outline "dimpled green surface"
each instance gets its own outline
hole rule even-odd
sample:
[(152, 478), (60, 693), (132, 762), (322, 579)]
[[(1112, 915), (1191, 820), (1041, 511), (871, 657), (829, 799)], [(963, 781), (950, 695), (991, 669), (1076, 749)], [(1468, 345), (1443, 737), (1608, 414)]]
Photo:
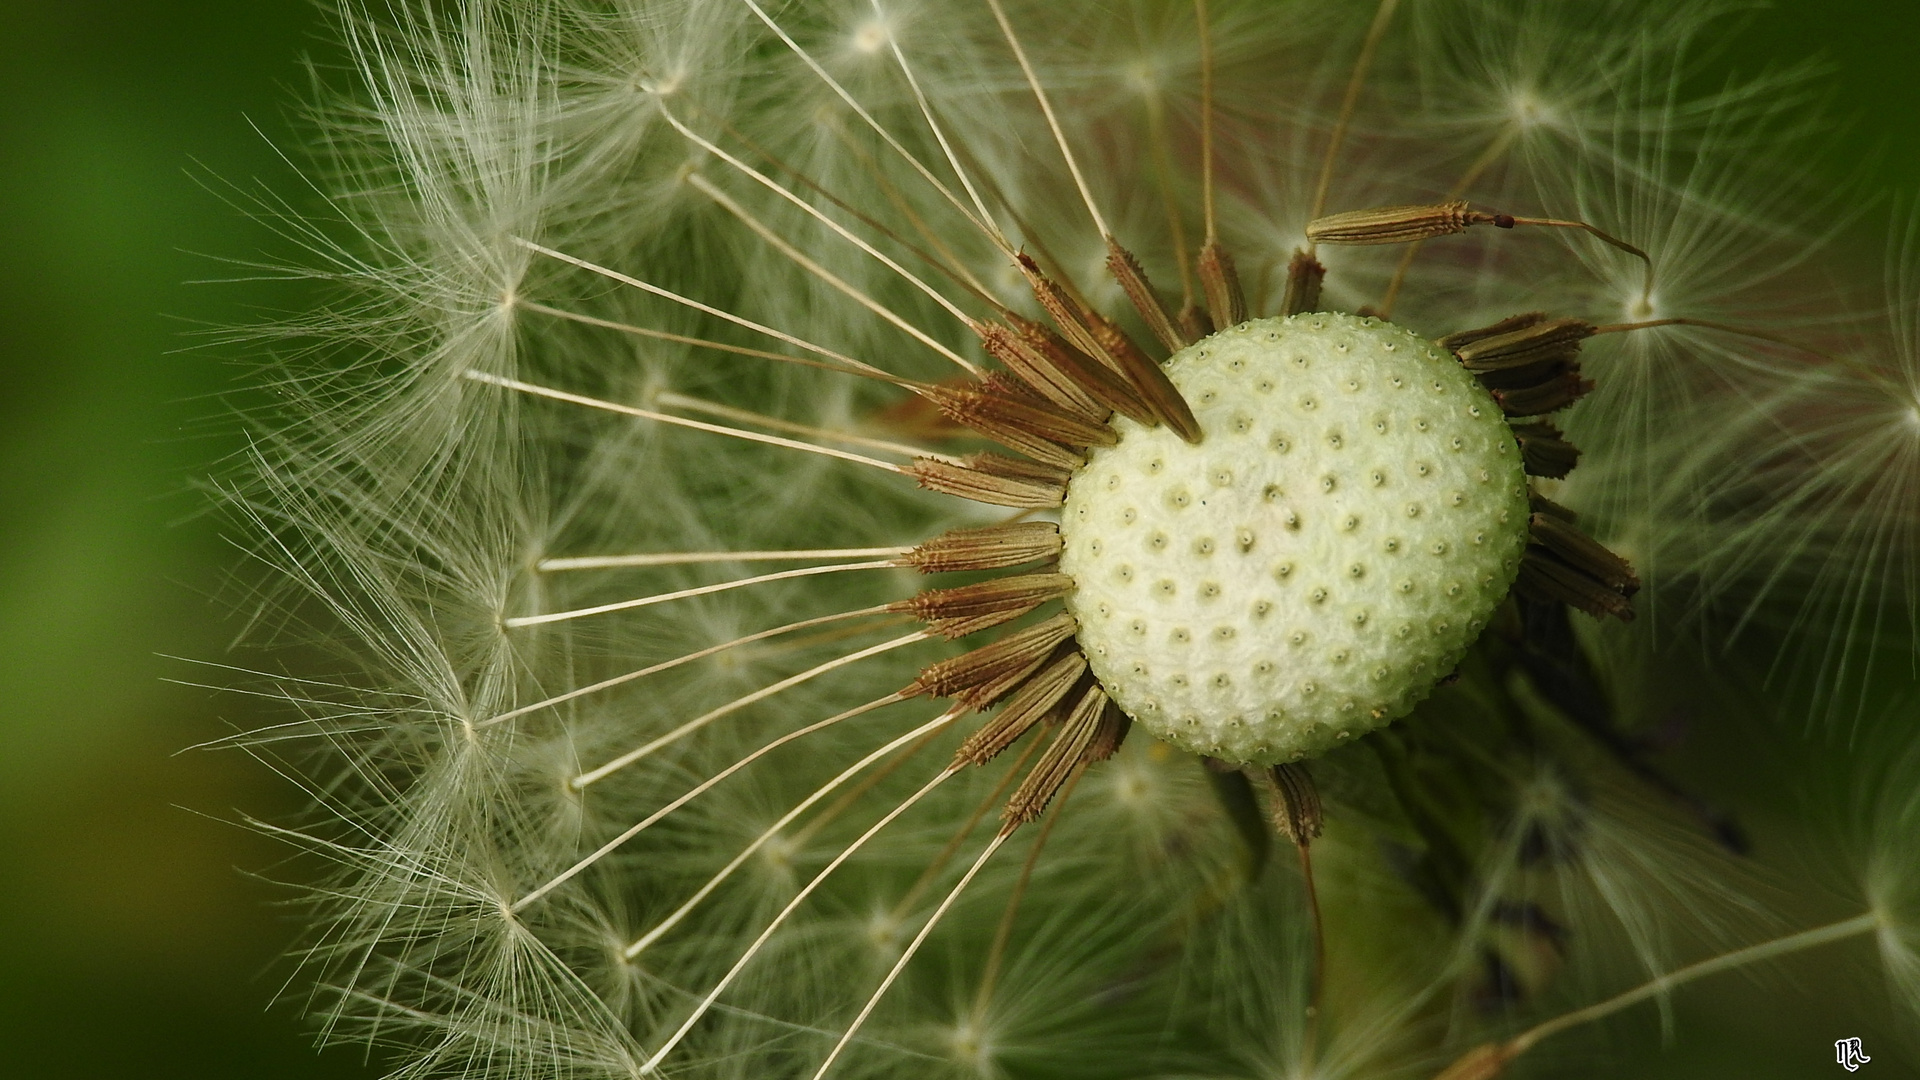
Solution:
[(1071, 483), (1063, 513), (1061, 566), (1078, 584), (1070, 603), (1091, 668), (1122, 708), (1153, 734), (1186, 749), (1243, 765), (1298, 760), (1406, 715), (1460, 659), (1514, 581), (1526, 540), (1527, 492), (1517, 444), (1490, 396), (1444, 350), (1393, 324), (1341, 314), (1308, 314), (1246, 322), (1179, 351), (1166, 368), (1205, 432), (1199, 445), (1184, 444), (1173, 432), (1116, 418), (1119, 444), (1095, 450)]

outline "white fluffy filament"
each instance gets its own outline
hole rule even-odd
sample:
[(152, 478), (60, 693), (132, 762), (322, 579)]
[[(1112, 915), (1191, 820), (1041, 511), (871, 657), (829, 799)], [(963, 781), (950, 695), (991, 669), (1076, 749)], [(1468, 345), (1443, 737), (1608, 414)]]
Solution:
[(903, 696), (896, 692), (779, 736), (721, 770), (628, 828), (570, 867), (516, 901), (510, 910), (518, 912), (593, 865), (650, 827), (679, 809), (736, 772), (776, 749), (807, 735), (884, 706), (904, 700)]
[(686, 1036), (785, 921), (843, 864), (886, 827), (938, 787), (960, 771), (960, 766), (948, 766), (916, 792), (897, 805), (843, 850), (803, 887), (774, 917), (676, 1031), (641, 1067), (642, 1074), (652, 1074), (658, 1071), (659, 1064)]
[(726, 703), (635, 749), (601, 766), (573, 778), (571, 787), (582, 789), (727, 715), (791, 688), (848, 665), (935, 636), (931, 631), (916, 631), (909, 634), (841, 656)]

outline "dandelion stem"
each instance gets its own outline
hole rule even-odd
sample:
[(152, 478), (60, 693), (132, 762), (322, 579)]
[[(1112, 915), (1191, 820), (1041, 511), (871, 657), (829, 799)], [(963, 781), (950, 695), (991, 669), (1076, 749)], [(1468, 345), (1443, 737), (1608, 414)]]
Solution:
[(808, 560), (822, 558), (864, 558), (900, 556), (915, 550), (910, 546), (830, 549), (656, 553), (604, 556), (590, 556), (543, 559), (535, 565), (540, 572), (639, 567), (725, 562)]
[(873, 379), (904, 387), (912, 385), (909, 381), (864, 365), (849, 368), (845, 362), (827, 362), (729, 344), (717, 341), (653, 329), (568, 311), (521, 298), (516, 304), (523, 310), (578, 323), (654, 339), (707, 348), (723, 352)]
[(1022, 768), (1044, 743), (1038, 738), (1031, 740), (1011, 766), (1004, 771), (1001, 779), (989, 793), (978, 802), (974, 810), (937, 855), (930, 861), (910, 887), (894, 905), (889, 918), (900, 920), (925, 890), (940, 874), (995, 803), (999, 802)]
[(582, 789), (723, 717), (781, 692), (848, 665), (935, 636), (929, 631), (916, 631), (911, 633), (834, 659), (735, 699), (702, 715), (659, 737), (601, 766), (573, 778), (570, 784), (576, 790)]
[(1217, 244), (1214, 174), (1214, 117), (1213, 112), (1214, 70), (1209, 11), (1206, 0), (1194, 0), (1199, 37), (1201, 72), (1202, 200), (1206, 245)]
[[(1519, 129), (1509, 124), (1467, 169), (1449, 191), (1443, 201), (1450, 202), (1460, 198), (1485, 170), (1506, 153)], [(1378, 308), (1378, 317), (1384, 320), (1389, 319), (1399, 293), (1410, 271), (1412, 262), (1425, 241), (1415, 240), (1406, 245), (1399, 263)]]
[(503, 621), (507, 628), (519, 628), (644, 607), (671, 601), (716, 593), (759, 584), (830, 573), (894, 568), (897, 563), (888, 559), (798, 568), (584, 608), (538, 615), (514, 617)]
[(887, 614), (891, 605), (876, 606), (803, 620), (736, 638), (641, 669), (616, 676), (502, 713), (475, 724), (476, 729), (488, 727), (546, 708), (614, 687), (695, 661), (735, 647), (816, 626), (854, 618)]
[[(988, 952), (973, 1010), (976, 1021), (983, 1017), (996, 984), (1019, 908), (1041, 854), (1070, 797), (1086, 768), (1086, 762), (1077, 764), (1048, 811), (1047, 815), (1023, 864), (1019, 877), (1009, 896)], [(1009, 777), (1020, 768), (1020, 762), (1009, 769)], [(1037, 738), (1031, 741), (1036, 748), (1041, 742)]]
[(1077, 162), (1069, 146), (1050, 102), (999, 0), (986, 0), (1042, 111), (1087, 209), (1101, 238), (1110, 238), (1112, 234), (1096, 206)]
[(901, 383), (900, 379), (876, 367), (760, 323), (678, 294), (640, 279), (516, 236), (514, 241), (528, 250), (566, 263), (692, 309), (787, 343), (890, 382)]
[(937, 303), (964, 324), (971, 323), (971, 318), (946, 297), (894, 260), (774, 180), (688, 128), (663, 105), (660, 110), (667, 122), (685, 137), (791, 203), (893, 271)]
[[(983, 221), (976, 218), (947, 187), (870, 114), (863, 106), (753, 0), (741, 1), (766, 25), (838, 96), (911, 167), (964, 216), (989, 236), (999, 237), (998, 230), (992, 226), (990, 219)], [(961, 182), (966, 185), (965, 175), (961, 174)], [(973, 190), (968, 186), (969, 195)]]
[[(800, 850), (821, 831), (858, 803), (888, 778), (909, 762), (940, 733), (936, 730), (930, 731), (902, 750), (891, 760), (855, 785), (809, 820), (785, 840), (791, 850)], [(954, 715), (959, 715), (965, 709), (956, 709)]]
[[(887, 38), (890, 49), (911, 89), (929, 128), (940, 146), (950, 166), (976, 208), (979, 216), (975, 223), (1003, 252), (1012, 255), (1012, 248), (988, 211), (965, 171), (961, 166), (943, 130), (934, 117), (931, 106), (904, 55), (894, 35), (889, 32)], [(877, 15), (885, 17), (879, 0), (872, 0), (872, 5)]]
[(1885, 374), (1858, 360), (1825, 352), (1790, 338), (1768, 332), (1702, 319), (1687, 317), (1664, 318), (1594, 327), (1594, 334), (1616, 333), (1670, 326), (1691, 326), (1780, 345), (1850, 369), (1883, 389), (1903, 395), (1905, 390)]
[(1703, 977), (1765, 961), (1879, 929), (1883, 925), (1880, 915), (1870, 912), (1846, 920), (1806, 930), (1716, 956), (1675, 970), (1607, 999), (1538, 1024), (1503, 1043), (1488, 1044), (1475, 1048), (1440, 1074), (1435, 1080), (1466, 1080), (1470, 1077), (1495, 1077), (1509, 1063), (1545, 1039), (1559, 1032), (1599, 1020), (1633, 1005)]
[(1606, 243), (1641, 260), (1644, 265), (1641, 307), (1650, 307), (1654, 283), (1654, 264), (1647, 252), (1586, 222), (1545, 218), (1511, 217), (1512, 226), (1525, 226), (1567, 228), (1584, 231)]
[(963, 460), (957, 456), (940, 454), (926, 448), (803, 424), (716, 403), (671, 391), (665, 391), (656, 395), (655, 401), (664, 407), (737, 421), (791, 434), (808, 436), (825, 441), (838, 442), (901, 455), (912, 458), (932, 457), (958, 464)]
[(1296, 842), (1310, 918), (1314, 953), (1310, 995), (1302, 1041), (1301, 1057), (1304, 1075), (1313, 1076), (1326, 978), (1326, 948), (1324, 924), (1314, 875), (1309, 843)]
[(978, 873), (1010, 836), (1017, 826), (1008, 825), (996, 835), (931, 915), (872, 995), (814, 1074), (813, 1080), (821, 1080), (937, 925)]
[(677, 909), (644, 935), (625, 948), (622, 958), (630, 962), (680, 922), (749, 858), (783, 829), (846, 781), (886, 755), (910, 743), (915, 743), (908, 751), (909, 756), (965, 712), (964, 707), (955, 707), (930, 721), (884, 744), (844, 770), (792, 808), (748, 844)]
[(514, 903), (511, 910), (519, 912), (602, 859), (650, 827), (679, 809), (736, 772), (776, 749), (805, 736), (882, 707), (905, 699), (897, 692), (779, 736), (728, 766), (714, 773), (702, 782), (622, 832), (582, 859)]
[[(916, 792), (897, 805), (843, 850), (800, 890), (774, 917), (716, 985), (702, 1000), (672, 1036), (642, 1064), (641, 1072), (648, 1075), (657, 1072), (661, 1061), (681, 1042), (776, 931), (821, 884), (877, 834), (955, 774), (959, 767), (949, 766)], [(629, 957), (638, 950), (630, 946)]]
[[(1308, 220), (1318, 219), (1323, 214), (1329, 193), (1335, 166), (1374, 55), (1397, 7), (1398, 0), (1381, 0), (1363, 43), (1347, 85), (1340, 110), (1324, 156)], [(1306, 250), (1311, 257), (1317, 245), (1310, 241)]]
[[(888, 307), (875, 300), (800, 251), (700, 174), (692, 173), (687, 176), (687, 183), (701, 191), (734, 216), (771, 246), (810, 273), (976, 377), (983, 374), (982, 369), (941, 343)], [(964, 321), (968, 318), (949, 304), (949, 309)]]

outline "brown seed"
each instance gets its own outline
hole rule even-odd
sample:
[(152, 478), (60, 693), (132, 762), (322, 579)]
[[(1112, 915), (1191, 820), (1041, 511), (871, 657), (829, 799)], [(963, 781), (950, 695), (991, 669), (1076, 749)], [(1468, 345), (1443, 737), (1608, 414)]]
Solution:
[(1115, 368), (1084, 353), (1043, 323), (1010, 315), (1009, 321), (1025, 343), (1083, 391), (1107, 409), (1149, 426), (1157, 423), (1152, 410)]
[(1118, 373), (1134, 395), (1146, 404), (1154, 422), (1168, 425), (1187, 442), (1197, 442), (1201, 434), (1188, 406), (1157, 363), (1146, 356), (1116, 325), (1096, 312), (1083, 310), (1055, 283), (1045, 276), (1031, 257), (1021, 254), (1017, 259), (1038, 300), (1070, 343)]
[(1091, 682), (1059, 727), (1054, 739), (1010, 798), (1002, 814), (1003, 821), (1010, 825), (1024, 824), (1037, 818), (1078, 766), (1086, 762), (1088, 748), (1093, 745), (1102, 725), (1101, 721), (1109, 701), (1103, 688), (1096, 682)]
[(1013, 690), (1063, 642), (1072, 637), (1076, 626), (1071, 616), (1063, 612), (1041, 622), (1009, 634), (992, 643), (929, 666), (901, 691), (902, 697), (927, 696), (954, 698), (972, 708), (983, 708)]
[(1058, 526), (1049, 522), (1015, 522), (1007, 524), (974, 529), (955, 529), (920, 544), (902, 558), (902, 562), (925, 573), (999, 569), (1056, 557), (1063, 548)]
[(1563, 434), (1551, 422), (1541, 421), (1533, 423), (1512, 425), (1512, 429), (1521, 450), (1524, 469), (1530, 475), (1551, 478), (1565, 478), (1576, 465), (1581, 452), (1564, 438)]
[(1280, 764), (1270, 767), (1266, 777), (1273, 797), (1272, 814), (1276, 830), (1302, 848), (1307, 846), (1322, 833), (1324, 815), (1317, 786), (1304, 765)]
[(1529, 417), (1542, 415), (1566, 407), (1594, 389), (1593, 383), (1580, 377), (1576, 371), (1564, 371), (1544, 382), (1528, 387), (1492, 390), (1492, 395), (1507, 416)]
[(1190, 342), (1175, 324), (1173, 318), (1132, 253), (1121, 247), (1112, 237), (1107, 237), (1107, 265), (1150, 331), (1171, 351), (1177, 351)]
[(1565, 561), (1543, 546), (1532, 543), (1523, 555), (1515, 589), (1532, 598), (1566, 603), (1597, 618), (1612, 615), (1624, 621), (1632, 621), (1634, 613), (1627, 597)]
[(1317, 259), (1303, 250), (1297, 250), (1289, 262), (1287, 284), (1282, 307), (1282, 314), (1290, 315), (1319, 310), (1322, 283), (1327, 269)]
[(1563, 519), (1547, 513), (1534, 513), (1529, 520), (1530, 536), (1535, 543), (1548, 549), (1570, 565), (1626, 597), (1632, 597), (1642, 584), (1628, 562)]
[(1067, 647), (1063, 653), (1032, 676), (1016, 690), (994, 716), (968, 737), (956, 751), (954, 764), (982, 765), (1010, 746), (1039, 721), (1050, 716), (1087, 670), (1086, 660), (1076, 647)]
[(1024, 463), (995, 454), (983, 453), (970, 456), (960, 464), (929, 458), (917, 458), (907, 469), (921, 487), (989, 504), (1021, 508), (1046, 508), (1060, 505), (1064, 500), (1069, 472), (1039, 463)]
[(1535, 311), (1514, 315), (1487, 326), (1457, 332), (1438, 339), (1437, 344), (1456, 354), (1460, 348), (1483, 339), (1525, 328), (1546, 321), (1547, 317), (1544, 313)]
[(948, 638), (958, 638), (1013, 620), (1049, 601), (1065, 596), (1074, 589), (1074, 578), (1054, 572), (1007, 576), (946, 589), (926, 590), (911, 598), (889, 605), (888, 610), (912, 614), (928, 623), (933, 630)]
[(1564, 318), (1537, 322), (1531, 325), (1483, 337), (1451, 349), (1468, 370), (1478, 373), (1514, 369), (1545, 362), (1570, 361), (1578, 354), (1581, 343), (1595, 332), (1594, 325), (1581, 319)]
[(1308, 224), (1305, 235), (1314, 243), (1360, 245), (1403, 243), (1459, 233), (1476, 224), (1494, 224), (1499, 227), (1512, 228), (1512, 217), (1470, 211), (1466, 202), (1456, 201), (1437, 205), (1396, 206), (1349, 211), (1318, 218)]
[(1209, 241), (1202, 247), (1197, 263), (1197, 269), (1206, 297), (1212, 324), (1223, 329), (1238, 325), (1248, 319), (1246, 299), (1232, 257), (1214, 241)]
[(986, 351), (1001, 363), (1018, 380), (1057, 406), (1089, 421), (1104, 422), (1111, 408), (1103, 406), (1072, 377), (1052, 363), (1007, 326), (992, 322), (977, 322), (971, 327), (980, 338)]

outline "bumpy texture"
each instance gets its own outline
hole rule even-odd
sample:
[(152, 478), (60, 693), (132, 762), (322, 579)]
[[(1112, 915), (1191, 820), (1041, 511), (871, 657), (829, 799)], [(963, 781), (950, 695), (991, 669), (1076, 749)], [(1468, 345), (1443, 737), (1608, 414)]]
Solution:
[(1063, 568), (1078, 583), (1071, 607), (1092, 669), (1122, 708), (1154, 734), (1188, 750), (1246, 765), (1298, 760), (1407, 714), (1460, 659), (1512, 585), (1526, 541), (1527, 492), (1516, 442), (1491, 397), (1439, 347), (1388, 322), (1339, 314), (1311, 314), (1245, 322), (1175, 353), (1167, 367), (1205, 432), (1198, 446), (1117, 417), (1119, 444), (1095, 451), (1071, 483), (1063, 515)]

